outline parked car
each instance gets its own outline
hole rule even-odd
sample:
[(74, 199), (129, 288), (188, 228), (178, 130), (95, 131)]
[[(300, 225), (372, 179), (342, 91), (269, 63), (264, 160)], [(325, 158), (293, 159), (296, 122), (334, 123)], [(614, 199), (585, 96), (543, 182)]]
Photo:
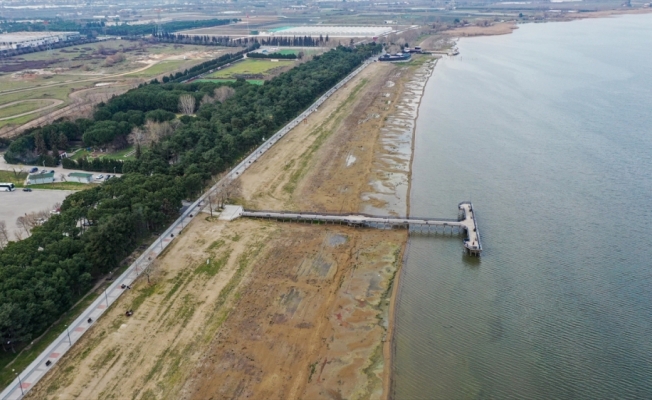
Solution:
[(40, 174), (45, 174), (49, 171), (45, 170), (42, 170), (41, 169)]
[(38, 170), (38, 168), (36, 167), (34, 167), (28, 172), (32, 173), (36, 173)]
[(107, 175), (105, 179), (106, 180), (110, 179), (112, 176), (111, 175)]
[(55, 173), (55, 170), (51, 170), (48, 172), (52, 173)]
[(101, 174), (99, 175), (94, 179), (99, 180), (101, 180), (105, 177)]
[(32, 189), (30, 188), (23, 188), (23, 191), (26, 192), (32, 192)]

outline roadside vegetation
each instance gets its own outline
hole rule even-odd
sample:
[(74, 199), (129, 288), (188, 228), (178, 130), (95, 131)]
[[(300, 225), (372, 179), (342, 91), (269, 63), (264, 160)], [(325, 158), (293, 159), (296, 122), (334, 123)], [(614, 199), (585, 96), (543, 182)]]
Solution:
[[(367, 58), (381, 50), (380, 45), (370, 44), (353, 49), (340, 47), (323, 54), (259, 86), (240, 81), (233, 83), (147, 84), (114, 98), (96, 109), (93, 119), (55, 123), (33, 131), (11, 144), (5, 158), (12, 163), (24, 156), (53, 157), (52, 152), (66, 149), (66, 140), (74, 139), (98, 143), (108, 143), (142, 125), (143, 121), (158, 119), (159, 129), (171, 113), (177, 122), (168, 124), (161, 135), (140, 150), (135, 160), (123, 162), (123, 176), (93, 188), (75, 193), (65, 199), (59, 215), (54, 215), (41, 226), (34, 228), (30, 237), (19, 242), (11, 242), (0, 253), (0, 338), (5, 352), (15, 351), (43, 332), (85, 294), (98, 277), (119, 267), (121, 261), (145, 240), (164, 229), (178, 214), (182, 199), (194, 199), (216, 174), (223, 172), (309, 105)], [(175, 113), (188, 97), (194, 99), (193, 114), (176, 119)], [(209, 275), (220, 268), (221, 260), (206, 270)]]

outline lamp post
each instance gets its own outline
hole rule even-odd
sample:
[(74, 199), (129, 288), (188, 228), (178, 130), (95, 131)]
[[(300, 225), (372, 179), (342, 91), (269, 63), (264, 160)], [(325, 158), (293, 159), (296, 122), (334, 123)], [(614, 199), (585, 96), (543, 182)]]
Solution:
[(15, 372), (15, 369), (12, 369), (12, 372), (18, 377), (20, 390), (21, 390), (21, 396), (24, 396), (24, 392), (22, 386), (22, 381), (20, 377), (20, 374)]
[(104, 295), (105, 293), (105, 298), (107, 307), (107, 309), (109, 305), (107, 292), (105, 289)]
[(69, 340), (69, 344), (71, 347), (71, 339), (70, 337), (68, 325), (65, 325), (67, 334)]

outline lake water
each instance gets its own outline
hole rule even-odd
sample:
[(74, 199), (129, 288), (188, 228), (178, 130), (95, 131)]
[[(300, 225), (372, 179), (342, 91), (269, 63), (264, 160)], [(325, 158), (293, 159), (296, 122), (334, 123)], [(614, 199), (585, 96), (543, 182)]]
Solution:
[(652, 398), (652, 78), (652, 14), (571, 22), (523, 25), (513, 35), (464, 39), (459, 42), (460, 57), (440, 61), (426, 88), (417, 124), (411, 200), (411, 215), (456, 218), (458, 202), (471, 198), (477, 212), (484, 250), (481, 260), (463, 256), (461, 237), (411, 237), (398, 300), (397, 315), (394, 398), (399, 399), (569, 399)]

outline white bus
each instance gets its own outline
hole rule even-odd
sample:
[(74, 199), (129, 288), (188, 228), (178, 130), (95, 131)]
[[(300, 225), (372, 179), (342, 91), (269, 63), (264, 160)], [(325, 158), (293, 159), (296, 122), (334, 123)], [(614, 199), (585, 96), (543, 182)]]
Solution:
[(0, 191), (14, 191), (15, 187), (13, 183), (0, 183)]

